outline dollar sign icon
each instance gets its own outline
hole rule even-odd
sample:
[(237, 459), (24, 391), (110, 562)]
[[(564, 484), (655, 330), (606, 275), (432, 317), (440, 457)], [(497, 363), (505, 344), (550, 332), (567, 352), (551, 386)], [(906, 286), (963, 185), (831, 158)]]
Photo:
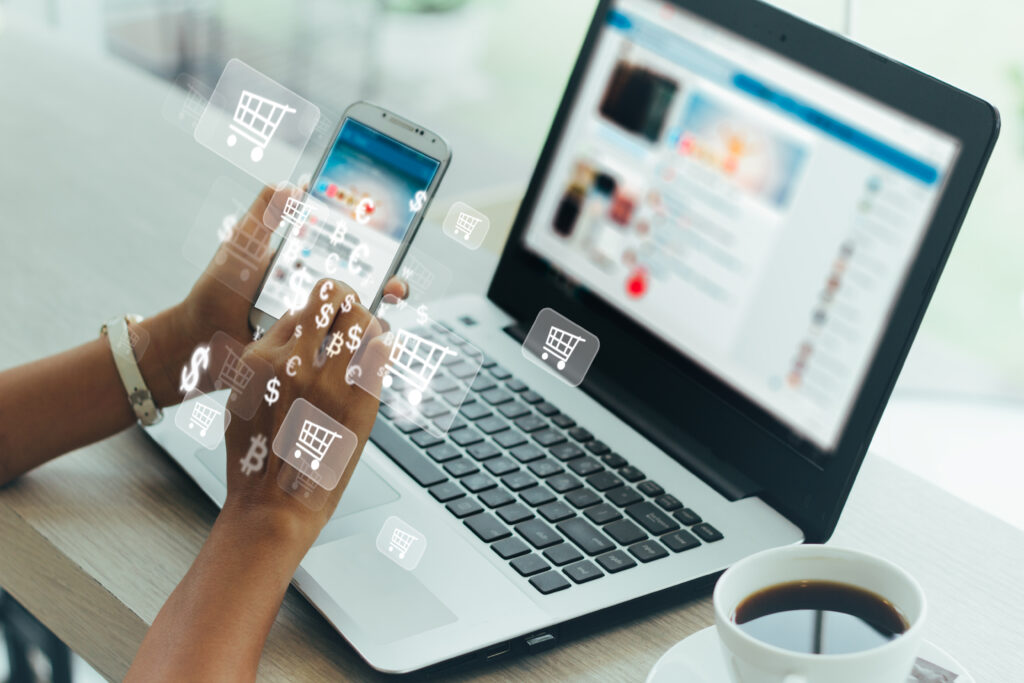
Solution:
[(421, 325), (426, 323), (428, 319), (427, 311), (427, 307), (424, 303), (417, 307), (417, 323)]
[(355, 352), (358, 348), (360, 343), (363, 330), (359, 324), (353, 324), (348, 331), (349, 341), (346, 343), (346, 347), (351, 351)]
[(198, 384), (200, 371), (208, 368), (209, 362), (209, 349), (206, 347), (198, 347), (193, 353), (189, 365), (182, 368), (181, 381), (181, 391), (186, 394), (195, 390)]
[(221, 226), (217, 233), (218, 239), (222, 242), (228, 241), (232, 237), (233, 229), (236, 224), (237, 220), (235, 216), (229, 214), (222, 219)]
[(271, 406), (280, 398), (279, 389), (281, 383), (277, 376), (268, 381), (266, 386), (267, 390), (264, 397), (268, 405)]
[(341, 310), (344, 314), (350, 311), (355, 300), (355, 296), (352, 294), (347, 294), (344, 301), (341, 306)]
[(320, 313), (316, 318), (317, 329), (321, 329), (327, 326), (331, 323), (334, 312), (333, 305), (329, 303), (326, 303), (321, 306)]
[(302, 325), (300, 324), (296, 326), (295, 333), (295, 337), (297, 338), (301, 338), (302, 334)]
[(414, 212), (420, 210), (424, 205), (426, 198), (426, 193), (422, 190), (420, 190), (415, 193), (414, 198), (409, 201), (409, 209)]

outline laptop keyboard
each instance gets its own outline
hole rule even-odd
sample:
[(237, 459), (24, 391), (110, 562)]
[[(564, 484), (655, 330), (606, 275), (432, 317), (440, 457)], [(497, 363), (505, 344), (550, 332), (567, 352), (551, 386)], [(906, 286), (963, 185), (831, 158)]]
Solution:
[[(486, 357), (445, 437), (434, 435), (401, 416), (383, 401), (371, 438), (390, 458), (493, 551), (542, 594), (549, 594), (699, 547), (723, 539), (723, 535), (697, 513), (611, 449), (586, 428), (491, 359)], [(439, 368), (419, 409), (424, 418), (446, 424), (466, 384), (462, 365), (450, 363)], [(415, 331), (430, 340), (459, 345), (466, 343), (458, 336), (440, 329)]]

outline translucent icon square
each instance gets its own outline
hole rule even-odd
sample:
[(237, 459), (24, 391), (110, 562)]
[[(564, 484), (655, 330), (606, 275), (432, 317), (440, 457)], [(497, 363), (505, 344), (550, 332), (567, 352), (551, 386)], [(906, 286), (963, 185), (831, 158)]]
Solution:
[(273, 442), (273, 452), (286, 463), (324, 489), (333, 490), (338, 484), (358, 445), (358, 438), (356, 434), (305, 399), (297, 398), (292, 404)]
[(425, 552), (427, 545), (426, 537), (419, 531), (397, 516), (392, 515), (386, 519), (376, 538), (376, 547), (379, 552), (393, 561), (407, 571), (412, 571), (418, 566)]
[(351, 358), (346, 375), (347, 380), (377, 397), (402, 417), (435, 434), (443, 434), (451, 428), (482, 365), (483, 354), (462, 337), (442, 325), (431, 321), (424, 306), (414, 308), (401, 300), (386, 296), (375, 314), (389, 329), (374, 338), (364, 333)]
[(319, 111), (316, 106), (238, 59), (232, 59), (227, 64), (194, 131), (194, 137), (201, 144), (267, 185), (274, 185), (282, 179), (290, 178), (319, 119)]
[(125, 358), (130, 359), (134, 357), (136, 362), (141, 360), (150, 343), (150, 335), (143, 326), (129, 322), (127, 326), (127, 334), (122, 337), (120, 341), (112, 345), (113, 352)]
[(309, 231), (317, 233), (317, 237), (326, 230), (326, 226), (329, 216), (329, 209), (323, 202), (295, 186), (287, 183), (282, 183), (275, 191), (262, 217), (264, 225), (283, 237), (288, 231), (301, 232)]
[(188, 133), (192, 134), (199, 120), (204, 112), (212, 91), (208, 85), (187, 74), (181, 74), (174, 79), (174, 86), (164, 101), (162, 111), (164, 118), (171, 123)]
[(578, 386), (583, 380), (599, 350), (600, 342), (595, 335), (550, 308), (544, 308), (539, 312), (522, 345), (522, 353), (528, 359), (547, 370), (572, 386)]
[(264, 389), (269, 381), (274, 377), (274, 368), (270, 363), (253, 356), (242, 359), (246, 346), (223, 332), (218, 331), (211, 339), (209, 346), (210, 353), (209, 372), (213, 380), (213, 387), (217, 390), (229, 389), (231, 392), (226, 404), (232, 414), (245, 420), (250, 420), (255, 414), (263, 398)]
[(179, 407), (175, 415), (175, 424), (178, 429), (208, 450), (215, 450), (222, 441), (227, 427), (230, 423), (230, 414), (227, 410), (225, 403), (227, 395), (223, 394), (218, 397), (200, 392), (191, 392)]
[(442, 225), (444, 234), (461, 245), (471, 250), (475, 250), (481, 246), (489, 229), (490, 223), (489, 219), (486, 215), (463, 202), (455, 202), (450, 208)]
[(406, 281), (409, 287), (408, 302), (414, 304), (435, 301), (441, 298), (447, 290), (451, 279), (451, 272), (437, 260), (432, 258), (421, 250), (410, 248), (397, 270), (397, 274)]

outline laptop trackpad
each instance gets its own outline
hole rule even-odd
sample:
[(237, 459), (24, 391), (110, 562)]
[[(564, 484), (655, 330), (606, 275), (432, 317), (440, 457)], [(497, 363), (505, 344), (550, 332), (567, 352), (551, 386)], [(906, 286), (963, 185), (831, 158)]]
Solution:
[[(352, 623), (371, 638), (385, 642), (392, 642), (454, 622), (458, 619), (446, 606), (411, 573), (380, 554), (375, 548), (375, 536), (362, 534), (315, 547), (307, 555), (302, 565), (330, 594)], [(337, 624), (341, 631), (345, 631), (345, 624)]]

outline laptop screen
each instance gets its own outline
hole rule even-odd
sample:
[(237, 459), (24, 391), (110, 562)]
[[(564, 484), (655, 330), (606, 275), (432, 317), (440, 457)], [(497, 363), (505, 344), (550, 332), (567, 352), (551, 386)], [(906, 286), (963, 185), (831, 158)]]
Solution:
[(823, 450), (834, 450), (959, 150), (958, 140), (681, 9), (651, 0), (622, 0), (610, 11), (577, 94), (523, 239), (525, 247), (571, 280), (603, 299)]

